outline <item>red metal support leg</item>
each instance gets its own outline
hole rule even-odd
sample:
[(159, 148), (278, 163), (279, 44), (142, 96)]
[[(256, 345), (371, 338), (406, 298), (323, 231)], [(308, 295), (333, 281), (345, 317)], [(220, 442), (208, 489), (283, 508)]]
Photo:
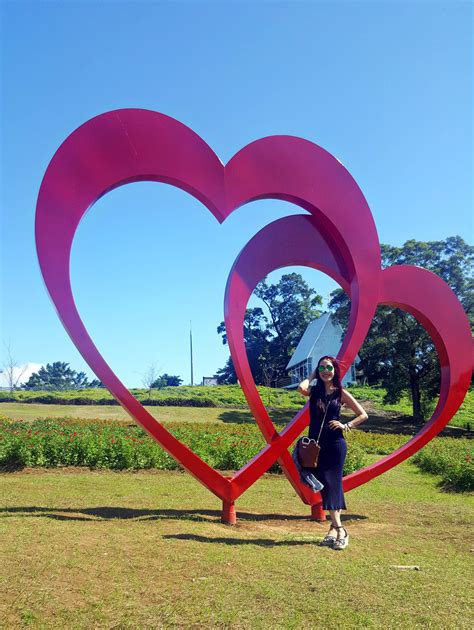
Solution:
[(318, 503), (311, 506), (311, 520), (324, 521), (326, 521), (326, 514), (322, 506), (322, 503)]
[(222, 511), (221, 522), (228, 525), (235, 525), (237, 520), (235, 506), (234, 502), (230, 502), (223, 500), (223, 507)]

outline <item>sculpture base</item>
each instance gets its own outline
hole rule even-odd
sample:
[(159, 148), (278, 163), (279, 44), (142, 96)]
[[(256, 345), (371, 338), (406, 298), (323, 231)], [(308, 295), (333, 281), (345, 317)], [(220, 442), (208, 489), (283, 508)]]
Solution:
[(235, 506), (234, 502), (223, 501), (223, 506), (221, 518), (221, 523), (229, 525), (235, 525), (237, 520)]
[(326, 514), (322, 506), (322, 502), (317, 504), (311, 506), (311, 520), (324, 521), (326, 521)]

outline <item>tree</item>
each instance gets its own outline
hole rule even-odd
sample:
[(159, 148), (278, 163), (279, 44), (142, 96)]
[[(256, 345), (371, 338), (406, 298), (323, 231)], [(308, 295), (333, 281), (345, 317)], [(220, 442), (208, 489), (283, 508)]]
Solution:
[(169, 375), (165, 373), (159, 377), (151, 387), (163, 387), (180, 386), (183, 381), (178, 375)]
[(64, 362), (55, 362), (44, 367), (41, 367), (39, 371), (31, 375), (30, 379), (22, 386), (26, 390), (35, 390), (60, 391), (75, 389), (82, 389), (88, 387), (89, 383), (84, 372), (77, 372), (69, 367), (69, 364)]
[(3, 364), (3, 373), (5, 374), (10, 394), (13, 394), (18, 387), (27, 367), (25, 364), (23, 367), (18, 367), (17, 361), (12, 355), (10, 343), (4, 343), (4, 346), (6, 358)]
[(223, 367), (218, 369), (214, 375), (219, 385), (226, 385), (233, 384), (237, 383), (237, 377), (233, 363), (230, 356)]
[(88, 385), (89, 388), (105, 388), (104, 384), (99, 380), (97, 379), (93, 379)]
[[(247, 309), (244, 321), (244, 337), (249, 364), (256, 383), (261, 384), (263, 381), (263, 372), (264, 360), (268, 355), (271, 335), (268, 329), (268, 320), (260, 307)], [(233, 384), (237, 382), (237, 376), (230, 356), (224, 367), (218, 370), (215, 375), (219, 384)], [(217, 332), (222, 335), (223, 344), (227, 344), (227, 337), (224, 321), (217, 327)]]
[[(414, 420), (423, 421), (439, 391), (440, 373), (436, 350), (430, 337), (415, 318), (401, 310), (382, 305), (377, 311), (366, 339), (360, 351), (361, 366), (370, 384), (380, 384), (387, 389), (386, 402), (398, 402), (405, 390), (411, 394)], [(453, 289), (467, 313), (472, 325), (474, 320), (474, 285), (472, 275), (474, 260), (474, 247), (468, 245), (459, 237), (449, 237), (445, 241), (421, 242), (410, 240), (401, 247), (381, 246), (383, 269), (392, 265), (407, 264), (421, 266), (436, 273)], [(342, 289), (332, 292), (332, 299), (329, 305), (345, 332), (347, 328), (350, 309), (350, 301)]]
[(152, 364), (144, 375), (143, 378), (143, 384), (148, 390), (148, 396), (150, 399), (151, 395), (152, 389), (160, 389), (169, 386), (178, 386), (182, 384), (182, 379), (177, 375), (170, 375), (166, 373), (161, 375), (159, 374), (155, 364)]
[(156, 389), (156, 382), (159, 377), (157, 368), (155, 363), (152, 363), (147, 370), (143, 375), (142, 379), (142, 383), (148, 391), (148, 399), (152, 398), (151, 397), (152, 390), (155, 386)]
[[(286, 366), (290, 358), (309, 323), (321, 315), (317, 307), (321, 305), (323, 299), (315, 291), (309, 287), (300, 274), (293, 273), (282, 276), (278, 283), (269, 285), (265, 279), (257, 285), (254, 293), (265, 305), (268, 315), (259, 307), (247, 309), (244, 322), (244, 337), (249, 364), (256, 384), (265, 384), (269, 377), (269, 366), (271, 366), (271, 379), (275, 381), (286, 376)], [(230, 357), (225, 366), (215, 373), (219, 383), (236, 383), (237, 377)], [(225, 323), (221, 322), (216, 331), (222, 335), (224, 345), (228, 342), (225, 330)]]

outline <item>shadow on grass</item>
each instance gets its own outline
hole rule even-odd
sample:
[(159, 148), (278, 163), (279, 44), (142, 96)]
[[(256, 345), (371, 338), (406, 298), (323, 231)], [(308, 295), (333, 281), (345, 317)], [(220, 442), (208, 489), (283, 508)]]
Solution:
[[(116, 507), (70, 508), (55, 508), (35, 506), (19, 506), (0, 509), (0, 514), (3, 518), (15, 515), (49, 518), (57, 520), (88, 521), (121, 519), (119, 520), (157, 520), (162, 519), (213, 522), (221, 522), (221, 510), (196, 509), (192, 510), (162, 509), (151, 510)], [(264, 514), (241, 512), (237, 510), (237, 517), (239, 521), (295, 521), (306, 522), (311, 520), (309, 516), (279, 514), (275, 513)], [(341, 520), (365, 520), (366, 516), (354, 514), (344, 514)]]
[[(414, 421), (412, 417), (401, 415), (395, 412), (385, 412), (383, 415), (369, 414), (369, 418), (365, 424), (359, 428), (365, 432), (382, 434), (409, 435), (416, 435), (424, 426), (426, 422), (418, 423)], [(462, 427), (458, 427), (447, 425), (439, 434), (440, 436), (460, 438), (474, 436), (474, 432)]]
[[(239, 410), (233, 409), (231, 410), (227, 410), (219, 413), (218, 417), (222, 422), (232, 424), (256, 424), (253, 416), (251, 412), (246, 410)], [(288, 410), (282, 409), (268, 409), (269, 414), (274, 424), (286, 425), (298, 413), (299, 409), (292, 409)]]
[[(416, 423), (411, 416), (402, 415), (398, 412), (386, 411), (377, 413), (371, 410), (369, 413), (369, 419), (360, 429), (365, 432), (382, 434), (409, 435), (415, 435), (421, 430), (425, 423)], [(222, 422), (230, 424), (255, 424), (255, 421), (250, 411), (244, 410), (226, 410), (219, 414), (219, 418)], [(298, 409), (289, 410), (287, 409), (269, 409), (269, 415), (279, 431), (291, 421), (298, 412)], [(464, 427), (457, 427), (448, 425), (440, 432), (439, 436), (454, 437), (466, 437), (470, 438), (474, 437), (474, 431), (469, 430)]]
[(163, 535), (163, 539), (181, 540), (185, 540), (203, 543), (218, 543), (229, 545), (255, 545), (265, 547), (288, 546), (313, 545), (315, 544), (314, 540), (280, 540), (256, 538), (251, 538), (247, 539), (243, 538), (207, 537), (191, 534), (181, 534), (171, 535)]

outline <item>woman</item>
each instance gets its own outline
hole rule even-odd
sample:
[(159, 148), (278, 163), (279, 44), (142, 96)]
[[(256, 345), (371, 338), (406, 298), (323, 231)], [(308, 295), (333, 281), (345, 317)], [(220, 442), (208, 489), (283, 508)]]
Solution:
[[(321, 545), (328, 546), (340, 551), (348, 546), (349, 535), (341, 523), (341, 510), (346, 508), (342, 484), (343, 468), (347, 450), (344, 434), (368, 419), (367, 414), (360, 404), (342, 387), (340, 379), (340, 369), (336, 359), (330, 356), (323, 356), (319, 360), (316, 368), (309, 377), (301, 382), (298, 389), (304, 395), (310, 397), (310, 420), (309, 437), (317, 440), (320, 433), (319, 443), (321, 448), (317, 466), (314, 473), (316, 477), (325, 486), (321, 492), (323, 500), (323, 508), (329, 511), (331, 526)], [(342, 404), (348, 407), (357, 415), (350, 422), (344, 423), (338, 421)], [(316, 384), (312, 386), (312, 381), (316, 378)]]

